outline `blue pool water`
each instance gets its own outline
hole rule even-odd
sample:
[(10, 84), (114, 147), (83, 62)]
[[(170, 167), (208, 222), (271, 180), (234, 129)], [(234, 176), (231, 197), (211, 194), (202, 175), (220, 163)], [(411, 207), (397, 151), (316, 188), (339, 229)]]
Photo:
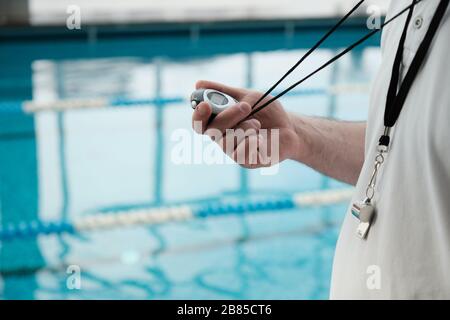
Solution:
[[(1, 30), (0, 59), (0, 217), (1, 226), (26, 224), (37, 219), (43, 221), (69, 221), (95, 213), (137, 208), (224, 203), (249, 199), (288, 195), (294, 193), (348, 187), (289, 160), (282, 164), (276, 175), (262, 175), (260, 171), (248, 171), (235, 165), (175, 164), (172, 157), (174, 130), (190, 130), (191, 109), (186, 101), (197, 79), (218, 80), (232, 85), (265, 89), (301, 56), (321, 31), (304, 28), (293, 34), (277, 31), (197, 34), (110, 36), (107, 29), (104, 34), (72, 36), (53, 31)], [(17, 299), (315, 299), (327, 298), (335, 243), (347, 203), (247, 214), (239, 214), (153, 226), (139, 226), (74, 234), (49, 235), (0, 242), (0, 299)], [(286, 109), (293, 112), (351, 120), (362, 120), (366, 118), (368, 98), (367, 89), (379, 63), (379, 51), (375, 41), (334, 64), (281, 101)], [(51, 101), (62, 99), (100, 98), (157, 100), (157, 103), (58, 112), (48, 111), (27, 115), (18, 109), (24, 100)], [(360, 33), (348, 29), (337, 34), (335, 40), (312, 56), (302, 69), (292, 75), (285, 83), (291, 83), (329, 58)], [(73, 290), (67, 284), (71, 265), (79, 267), (82, 288)], [(191, 136), (201, 143), (201, 136)]]

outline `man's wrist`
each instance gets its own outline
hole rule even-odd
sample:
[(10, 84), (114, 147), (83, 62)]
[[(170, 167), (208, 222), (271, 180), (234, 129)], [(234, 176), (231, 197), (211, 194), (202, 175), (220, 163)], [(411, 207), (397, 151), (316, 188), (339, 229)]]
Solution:
[(313, 136), (314, 130), (310, 122), (310, 118), (304, 116), (300, 116), (289, 112), (289, 116), (295, 133), (295, 143), (292, 144), (292, 149), (290, 153), (290, 159), (303, 163), (307, 164), (311, 163), (312, 159), (311, 159), (316, 152), (314, 150)]

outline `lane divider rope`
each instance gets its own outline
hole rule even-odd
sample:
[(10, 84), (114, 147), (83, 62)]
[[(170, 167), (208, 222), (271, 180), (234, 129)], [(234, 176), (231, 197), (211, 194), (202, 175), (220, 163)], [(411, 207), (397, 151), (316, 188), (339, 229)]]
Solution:
[(242, 214), (246, 215), (270, 211), (280, 211), (298, 208), (329, 205), (344, 202), (350, 200), (354, 191), (352, 187), (343, 189), (335, 189), (312, 192), (296, 193), (292, 195), (262, 200), (248, 200), (231, 203), (212, 203), (195, 206), (182, 205), (173, 207), (124, 210), (91, 215), (75, 219), (71, 221), (43, 221), (39, 220), (7, 225), (0, 229), (0, 241), (8, 241), (19, 239), (31, 238), (44, 235), (72, 234), (104, 229), (104, 230), (130, 226), (153, 225), (197, 219), (202, 219), (211, 217)]
[[(18, 112), (33, 113), (44, 111), (63, 111), (79, 109), (95, 109), (109, 107), (135, 107), (153, 105), (160, 105), (184, 103), (189, 103), (187, 99), (180, 97), (174, 97), (170, 98), (146, 99), (115, 98), (117, 99), (98, 98), (86, 99), (64, 99), (46, 102), (36, 101), (0, 101), (0, 113), (16, 113)], [(356, 84), (340, 84), (324, 88), (310, 88), (293, 91), (288, 93), (286, 97), (321, 95), (364, 94), (369, 91), (369, 84)]]

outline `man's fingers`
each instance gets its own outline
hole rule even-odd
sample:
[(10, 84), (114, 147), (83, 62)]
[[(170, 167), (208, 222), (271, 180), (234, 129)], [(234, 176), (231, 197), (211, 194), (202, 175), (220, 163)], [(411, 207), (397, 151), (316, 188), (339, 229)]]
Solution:
[(242, 141), (245, 137), (257, 134), (259, 129), (261, 129), (261, 123), (256, 119), (251, 119), (245, 121), (241, 123), (233, 129), (234, 134), (235, 138), (235, 148)]
[(204, 102), (201, 102), (195, 109), (192, 116), (192, 126), (195, 132), (201, 134), (205, 131), (209, 121), (209, 119), (212, 113), (212, 110), (208, 103)]
[(246, 118), (251, 111), (251, 106), (245, 102), (241, 102), (223, 111), (216, 116), (212, 122), (208, 125), (206, 133), (207, 135), (209, 130), (220, 131), (223, 135), (226, 129), (230, 129), (235, 127), (237, 125), (244, 119)]
[(233, 129), (227, 129), (224, 136), (220, 140), (216, 141), (221, 147), (227, 155), (231, 157), (237, 146), (247, 137), (253, 135), (258, 135), (258, 130), (262, 127), (259, 121), (255, 119), (251, 119), (241, 123)]
[(205, 89), (213, 89), (222, 92), (231, 96), (237, 100), (239, 101), (240, 100), (248, 93), (246, 89), (232, 87), (223, 84), (210, 81), (202, 80), (196, 82), (196, 89), (204, 88)]
[(264, 142), (261, 140), (261, 136), (256, 135), (252, 135), (247, 137), (238, 145), (236, 149), (232, 155), (233, 160), (240, 165), (246, 168), (256, 168), (260, 166), (259, 155), (259, 144)]

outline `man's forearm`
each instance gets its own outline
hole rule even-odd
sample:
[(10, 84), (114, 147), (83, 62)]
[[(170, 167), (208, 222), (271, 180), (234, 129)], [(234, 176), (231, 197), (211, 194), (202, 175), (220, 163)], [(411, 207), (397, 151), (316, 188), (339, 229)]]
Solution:
[(290, 115), (300, 142), (298, 152), (295, 152), (294, 159), (303, 163), (316, 170), (336, 179), (350, 184), (355, 185), (359, 176), (364, 160), (364, 147), (366, 122), (348, 122), (301, 116), (290, 114)]

